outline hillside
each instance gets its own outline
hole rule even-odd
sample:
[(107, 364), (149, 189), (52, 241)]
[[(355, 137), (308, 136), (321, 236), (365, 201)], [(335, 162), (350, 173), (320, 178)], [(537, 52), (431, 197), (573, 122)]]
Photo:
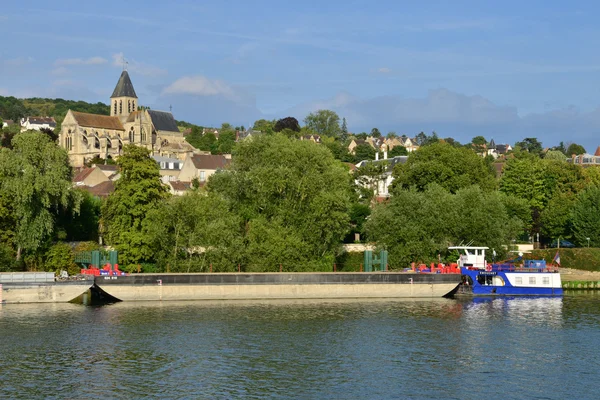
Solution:
[[(65, 99), (33, 98), (20, 99), (13, 97), (6, 97), (0, 96), (0, 118), (5, 120), (9, 119), (15, 121), (27, 116), (47, 116), (54, 117), (57, 123), (57, 127), (59, 128), (68, 110), (104, 115), (110, 115), (110, 106), (101, 102), (95, 103), (90, 103), (83, 101), (63, 100)], [(196, 126), (183, 121), (177, 121), (178, 126), (186, 128)]]

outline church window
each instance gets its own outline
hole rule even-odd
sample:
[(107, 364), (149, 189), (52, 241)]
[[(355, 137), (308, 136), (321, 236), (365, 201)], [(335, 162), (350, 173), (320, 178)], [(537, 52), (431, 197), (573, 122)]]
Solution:
[(132, 101), (128, 100), (128, 113), (131, 113), (131, 102)]
[(114, 104), (113, 110), (114, 109), (113, 115), (116, 115), (117, 113), (117, 102), (115, 99)]
[(94, 146), (96, 149), (100, 149), (100, 142), (98, 138), (96, 137), (95, 139)]
[(133, 100), (132, 103), (132, 111), (136, 111), (135, 100)]
[(141, 142), (144, 143), (146, 142), (146, 134), (142, 129), (141, 136)]
[(122, 100), (119, 100), (119, 114), (122, 114), (123, 113)]

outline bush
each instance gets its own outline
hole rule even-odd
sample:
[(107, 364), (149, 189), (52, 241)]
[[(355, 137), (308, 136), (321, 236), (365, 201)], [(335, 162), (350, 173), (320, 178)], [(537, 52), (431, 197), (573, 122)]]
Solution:
[(71, 275), (75, 275), (80, 271), (74, 260), (74, 254), (69, 244), (65, 243), (58, 243), (54, 245), (46, 252), (43, 266), (45, 271), (52, 271), (59, 274), (61, 270), (66, 270)]

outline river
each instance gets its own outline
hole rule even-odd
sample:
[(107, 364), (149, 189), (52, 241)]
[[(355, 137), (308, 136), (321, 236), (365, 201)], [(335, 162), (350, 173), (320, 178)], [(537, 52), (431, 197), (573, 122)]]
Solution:
[(0, 398), (148, 398), (175, 399), (188, 398), (399, 399), (597, 399), (600, 395), (596, 380), (600, 369), (600, 294), (570, 293), (559, 299), (434, 300), (211, 302), (118, 303), (102, 306), (67, 304), (4, 305), (0, 307)]

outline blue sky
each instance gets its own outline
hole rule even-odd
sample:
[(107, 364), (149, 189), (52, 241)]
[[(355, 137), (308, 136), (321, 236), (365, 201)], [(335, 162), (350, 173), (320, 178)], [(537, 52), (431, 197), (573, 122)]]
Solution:
[(600, 3), (592, 1), (354, 1), (327, 0), (294, 2), (276, 1), (117, 1), (85, 2), (79, 1), (12, 1), (0, 8), (0, 31), (4, 39), (0, 54), (0, 95), (54, 97), (107, 103), (125, 61), (141, 104), (168, 111), (170, 105), (176, 118), (207, 126), (227, 122), (245, 126), (260, 118), (281, 118), (290, 115), (302, 121), (309, 112), (322, 108), (332, 109), (347, 119), (350, 131), (358, 132), (377, 127), (383, 132), (413, 135), (422, 130), (466, 142), (476, 135), (511, 144), (525, 137), (536, 137), (548, 147), (562, 141), (582, 144), (592, 153), (600, 143), (600, 55), (596, 45), (600, 38)]

